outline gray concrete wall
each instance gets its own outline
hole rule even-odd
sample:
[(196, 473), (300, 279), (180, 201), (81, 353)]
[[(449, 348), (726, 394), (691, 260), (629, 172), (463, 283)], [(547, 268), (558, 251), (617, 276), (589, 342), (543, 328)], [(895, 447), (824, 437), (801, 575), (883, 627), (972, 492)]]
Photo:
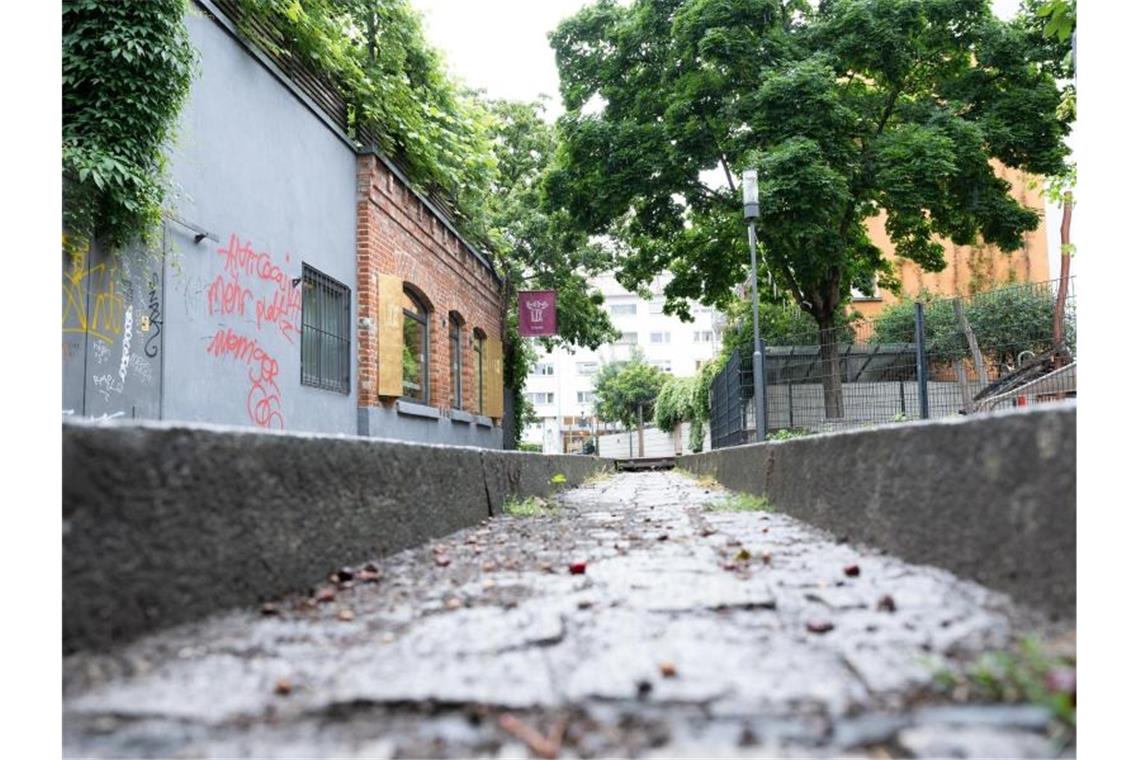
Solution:
[(881, 548), (908, 561), (939, 566), (999, 590), (1058, 619), (1074, 619), (1076, 599), (1076, 402), (1066, 402), (1027, 411), (1015, 410), (948, 420), (912, 423), (728, 448), (679, 458), (676, 466), (692, 472), (711, 475), (728, 488), (768, 497), (774, 508), (852, 540)]
[(168, 222), (166, 353), (163, 418), (347, 434), (356, 433), (356, 334), (352, 329), (349, 393), (341, 393), (301, 385), (300, 374), (302, 288), (291, 285), (306, 263), (350, 288), (352, 324), (356, 313), (356, 153), (218, 23), (199, 12), (187, 14), (186, 23), (202, 64), (183, 111), (169, 169), (179, 189), (175, 211), (180, 218), (218, 237), (195, 242), (194, 230)]
[[(252, 604), (321, 583), (332, 570), (411, 547), (477, 523), (499, 510), (505, 498), (549, 494), (613, 465), (597, 458), (490, 451), (476, 448), (417, 445), (395, 441), (160, 422), (122, 423), (65, 422), (63, 429), (63, 638), (65, 651), (109, 645), (158, 627), (188, 621), (227, 607)], [(558, 473), (566, 478), (564, 486), (551, 482)]]

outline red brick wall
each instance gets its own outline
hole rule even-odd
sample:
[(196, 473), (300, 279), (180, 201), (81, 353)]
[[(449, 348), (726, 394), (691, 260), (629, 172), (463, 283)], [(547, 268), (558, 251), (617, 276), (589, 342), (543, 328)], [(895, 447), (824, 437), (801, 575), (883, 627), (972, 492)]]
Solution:
[(359, 405), (374, 406), (394, 401), (376, 394), (376, 327), (378, 315), (375, 274), (396, 275), (423, 294), (429, 302), (429, 404), (441, 409), (451, 409), (450, 359), (447, 320), (449, 312), (457, 311), (463, 321), (461, 337), (463, 409), (475, 412), (476, 386), (472, 332), (477, 328), (492, 336), (500, 336), (500, 309), (497, 283), (489, 270), (383, 162), (372, 154), (358, 157), (357, 250)]

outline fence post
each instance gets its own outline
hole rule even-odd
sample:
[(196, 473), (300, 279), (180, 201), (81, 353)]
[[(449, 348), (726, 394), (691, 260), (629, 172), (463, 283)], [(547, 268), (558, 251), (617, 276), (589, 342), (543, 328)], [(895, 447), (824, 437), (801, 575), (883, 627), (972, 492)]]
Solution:
[(920, 415), (921, 419), (929, 419), (928, 378), (925, 345), (925, 328), (924, 305), (922, 301), (915, 301), (916, 358), (918, 393)]

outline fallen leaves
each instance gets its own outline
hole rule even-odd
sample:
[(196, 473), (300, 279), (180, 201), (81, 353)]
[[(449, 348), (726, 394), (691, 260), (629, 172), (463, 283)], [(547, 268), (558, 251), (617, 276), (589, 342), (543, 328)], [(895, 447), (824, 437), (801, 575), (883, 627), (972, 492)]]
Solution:
[(293, 686), (290, 680), (286, 678), (281, 678), (276, 683), (274, 689), (275, 694), (282, 696), (289, 695), (293, 690)]
[(844, 567), (843, 571), (846, 576), (851, 577), (858, 577), (860, 574), (860, 568), (858, 564), (852, 564)]
[(315, 601), (319, 603), (327, 603), (335, 600), (337, 590), (333, 587), (326, 586), (319, 588), (314, 596)]
[(896, 604), (892, 596), (888, 594), (885, 594), (879, 599), (877, 605), (877, 610), (893, 613), (897, 610)]
[(735, 556), (735, 560), (740, 561), (747, 561), (752, 558), (752, 554), (746, 549), (742, 548)]
[(576, 561), (569, 564), (569, 572), (574, 575), (586, 573), (587, 563), (584, 561)]
[(658, 664), (659, 670), (663, 678), (675, 678), (677, 675), (677, 669), (674, 663), (667, 661), (663, 661)]
[(834, 629), (834, 624), (828, 621), (813, 620), (806, 623), (806, 628), (808, 632), (815, 634), (824, 634)]

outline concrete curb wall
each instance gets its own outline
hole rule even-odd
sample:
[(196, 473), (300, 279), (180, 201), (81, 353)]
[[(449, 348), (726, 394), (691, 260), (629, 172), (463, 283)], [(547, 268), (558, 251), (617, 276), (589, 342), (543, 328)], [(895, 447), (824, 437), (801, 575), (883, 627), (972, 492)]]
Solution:
[(850, 540), (876, 546), (908, 561), (938, 566), (1003, 592), (1062, 621), (1076, 618), (1076, 405), (1072, 401), (1026, 411), (1018, 410), (946, 420), (904, 424), (729, 448), (677, 458), (677, 466), (695, 473), (711, 475), (728, 488), (768, 497), (775, 509), (814, 524)]
[[(162, 626), (186, 622), (225, 608), (250, 604), (320, 583), (336, 567), (390, 554), (478, 523), (499, 510), (505, 498), (548, 494), (613, 466), (611, 461), (579, 456), (555, 456), (344, 437), (268, 433), (246, 429), (164, 423), (104, 424), (65, 422), (63, 430), (63, 651), (105, 646)], [(549, 482), (556, 472), (567, 477), (563, 487)]]

